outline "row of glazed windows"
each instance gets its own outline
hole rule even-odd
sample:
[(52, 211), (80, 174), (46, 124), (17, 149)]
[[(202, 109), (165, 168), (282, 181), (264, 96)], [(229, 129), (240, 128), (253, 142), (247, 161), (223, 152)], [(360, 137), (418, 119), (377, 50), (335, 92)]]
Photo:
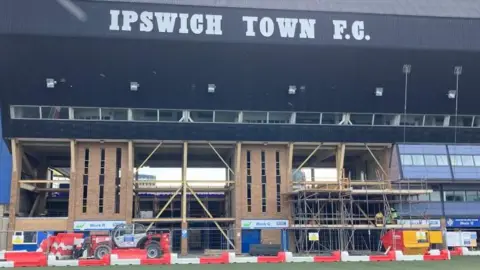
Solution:
[(409, 155), (405, 154), (401, 156), (401, 162), (403, 166), (448, 166), (450, 165), (458, 167), (480, 167), (480, 155), (449, 155), (449, 160), (447, 155), (439, 155), (415, 154)]
[[(480, 202), (480, 191), (476, 190), (470, 190), (450, 191), (446, 190), (443, 192), (444, 202)], [(441, 202), (441, 195), (440, 191), (433, 191), (432, 193), (413, 196), (410, 196), (409, 199), (413, 201), (428, 202), (428, 201), (433, 202)]]
[(143, 109), (131, 108), (114, 108), (47, 106), (31, 106), (15, 105), (10, 108), (11, 119), (76, 120), (109, 121), (133, 121), (156, 122), (185, 122), (208, 123), (243, 123), (266, 124), (293, 124), (316, 125), (357, 125), (380, 126), (455, 127), (480, 127), (480, 116), (428, 115), (367, 113), (302, 112), (281, 112), (247, 111), (198, 110)]

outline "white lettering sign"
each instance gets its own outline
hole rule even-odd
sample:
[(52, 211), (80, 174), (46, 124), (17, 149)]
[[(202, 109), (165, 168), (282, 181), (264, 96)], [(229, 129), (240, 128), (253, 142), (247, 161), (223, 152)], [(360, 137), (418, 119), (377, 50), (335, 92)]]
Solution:
[[(269, 17), (265, 17), (259, 18), (255, 16), (243, 16), (242, 19), (246, 24), (245, 35), (251, 37), (256, 36), (256, 27), (260, 33), (264, 37), (271, 37), (278, 32), (278, 35), (283, 38), (290, 38), (315, 39), (315, 28), (316, 20), (314, 19), (281, 18), (275, 18), (275, 20)], [(257, 27), (256, 22), (259, 22)]]
[[(151, 32), (180, 34), (184, 35), (189, 34), (198, 35), (219, 36), (223, 35), (223, 30), (222, 25), (223, 19), (223, 15), (196, 13), (192, 14), (186, 13), (160, 12), (147, 11), (139, 12), (131, 10), (110, 10), (110, 31), (123, 31), (127, 32), (136, 31), (147, 33)], [(238, 26), (242, 25), (245, 37), (275, 38), (294, 39), (316, 39), (316, 27), (317, 19), (307, 18), (269, 17), (248, 16), (243, 16)], [(341, 20), (332, 20), (333, 28), (333, 40), (369, 41), (371, 37), (366, 31), (365, 22), (360, 20), (353, 21)]]
[(187, 34), (192, 33), (198, 35), (202, 34), (209, 35), (222, 35), (222, 15), (204, 14), (192, 14), (180, 13), (156, 12), (144, 11), (139, 14), (137, 12), (128, 10), (110, 10), (110, 25), (109, 29), (112, 31), (132, 31), (136, 28), (141, 32), (149, 32), (156, 31), (162, 33), (172, 33)]
[(332, 21), (334, 28), (334, 30), (333, 39), (337, 40), (341, 40), (345, 39), (348, 40), (352, 38), (355, 40), (359, 41), (364, 40), (368, 41), (371, 37), (369, 35), (365, 34), (365, 29), (364, 22), (362, 21), (354, 21), (351, 25), (351, 27), (349, 31), (348, 28), (348, 22), (345, 20), (334, 20)]

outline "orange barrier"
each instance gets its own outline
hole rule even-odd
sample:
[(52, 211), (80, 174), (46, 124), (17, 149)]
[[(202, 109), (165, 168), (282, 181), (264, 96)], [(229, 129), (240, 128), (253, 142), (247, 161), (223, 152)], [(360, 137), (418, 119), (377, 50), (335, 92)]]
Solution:
[(449, 251), (447, 250), (441, 250), (439, 255), (429, 255), (431, 254), (424, 255), (424, 261), (434, 261), (449, 260)]
[(341, 260), (341, 252), (339, 251), (334, 251), (331, 256), (315, 256), (313, 257), (313, 261), (317, 263), (326, 262), (340, 262)]
[(147, 254), (145, 249), (113, 249), (111, 253), (112, 254), (116, 254), (118, 257), (118, 259), (147, 259)]
[(8, 252), (4, 254), (5, 261), (9, 261), (14, 262), (14, 266), (17, 267), (44, 267), (48, 265), (47, 260), (47, 256), (41, 252)]
[(455, 247), (454, 249), (450, 251), (450, 254), (453, 256), (461, 256), (463, 255), (463, 251), (462, 247)]
[(102, 259), (82, 259), (78, 261), (78, 265), (81, 266), (108, 266), (111, 264), (110, 261), (110, 254), (106, 254)]
[(286, 261), (286, 259), (285, 252), (280, 252), (276, 255), (278, 256), (258, 256), (257, 258), (257, 262), (260, 263), (282, 263)]
[(162, 258), (154, 259), (141, 259), (140, 261), (141, 265), (170, 265), (171, 263), (171, 254), (169, 253), (165, 253)]
[(389, 251), (387, 254), (383, 255), (370, 255), (370, 261), (375, 262), (382, 262), (391, 261), (395, 261), (396, 259), (395, 251)]
[(229, 253), (225, 252), (220, 255), (221, 256), (215, 257), (200, 257), (200, 264), (228, 264), (229, 262)]

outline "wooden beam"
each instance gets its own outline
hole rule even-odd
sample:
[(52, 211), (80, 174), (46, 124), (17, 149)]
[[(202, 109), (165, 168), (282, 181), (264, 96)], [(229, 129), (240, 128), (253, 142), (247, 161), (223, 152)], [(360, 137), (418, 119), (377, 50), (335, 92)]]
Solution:
[(210, 147), (215, 153), (218, 157), (223, 163), (232, 174), (235, 175), (235, 173), (228, 164), (218, 152), (213, 145), (212, 145), (209, 141), (208, 144)]
[[(134, 181), (134, 183), (143, 184), (154, 184), (158, 183), (165, 184), (179, 184), (183, 183), (183, 180), (137, 180), (139, 181)], [(195, 180), (185, 180), (190, 184), (225, 184), (225, 185), (229, 184), (233, 184), (236, 182), (234, 181), (222, 181), (210, 180), (212, 181), (204, 180), (199, 181)]]
[(368, 145), (369, 144), (365, 144), (365, 146), (368, 151), (373, 158), (375, 162), (378, 166), (384, 175), (385, 177), (384, 181), (385, 179), (386, 181), (389, 177), (388, 175), (381, 164), (376, 157)]
[(182, 222), (187, 222), (186, 217), (187, 219), (187, 179), (188, 157), (188, 142), (183, 142), (183, 148), (182, 169), (182, 193), (181, 208), (181, 212)]
[(341, 144), (337, 146), (336, 155), (336, 160), (337, 176), (337, 180), (341, 185), (341, 180), (342, 180), (344, 176), (343, 173), (344, 167), (345, 149), (345, 144), (341, 143), (343, 144)]
[(59, 184), (68, 184), (71, 182), (68, 180), (53, 180), (35, 179), (30, 179), (26, 180), (20, 180), (19, 183), (28, 184), (52, 184), (54, 183)]
[[(211, 219), (213, 219), (213, 216), (197, 195), (193, 189), (187, 184), (185, 184), (195, 198), (196, 198), (200, 205), (209, 217)], [(234, 245), (227, 235), (218, 223), (217, 221), (213, 220), (212, 220), (216, 226), (220, 231), (223, 236), (224, 236), (226, 240), (230, 245), (234, 250), (235, 248), (235, 246)]]
[[(152, 218), (135, 218), (131, 220), (134, 222), (144, 223), (148, 223), (152, 222), (157, 223), (182, 222), (182, 218), (180, 217), (178, 218), (160, 218), (156, 219)], [(234, 222), (236, 218), (201, 218), (187, 217), (186, 221), (191, 222)]]
[(310, 154), (301, 164), (293, 173), (294, 176), (299, 170), (301, 170), (305, 164), (309, 161), (311, 157), (313, 157), (320, 148), (322, 146), (321, 142)]
[[(159, 219), (159, 218), (161, 215), (171, 203), (178, 194), (182, 188), (183, 187), (179, 187), (175, 192), (165, 204), (163, 207), (155, 217), (155, 219)], [(147, 232), (153, 225), (154, 223), (153, 220), (147, 228)]]

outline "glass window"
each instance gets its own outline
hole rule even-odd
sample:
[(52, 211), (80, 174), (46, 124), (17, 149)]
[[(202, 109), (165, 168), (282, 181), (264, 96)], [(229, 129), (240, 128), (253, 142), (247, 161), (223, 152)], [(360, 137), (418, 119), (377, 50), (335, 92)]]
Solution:
[(238, 117), (239, 113), (234, 111), (215, 111), (215, 117), (214, 121), (220, 123), (233, 123), (238, 122)]
[(430, 200), (436, 202), (442, 201), (441, 200), (441, 198), (440, 191), (433, 191), (430, 195)]
[(290, 123), (291, 115), (293, 114), (286, 112), (269, 112), (268, 119), (268, 123), (273, 124), (286, 124)]
[(425, 202), (430, 200), (430, 198), (429, 194), (421, 194), (418, 196), (418, 200), (422, 202)]
[(469, 202), (475, 201), (479, 201), (479, 199), (478, 192), (476, 191), (466, 191), (466, 201), (471, 201)]
[(28, 244), (37, 243), (37, 232), (31, 232), (25, 231), (24, 234), (24, 244)]
[(322, 113), (322, 119), (321, 117), (322, 122), (320, 123), (329, 125), (328, 124), (332, 125), (334, 124), (338, 124), (342, 121), (343, 117), (343, 114), (341, 113)]
[(158, 116), (158, 112), (157, 110), (149, 109), (132, 109), (132, 117), (134, 121), (157, 121)]
[(412, 155), (413, 165), (418, 166), (424, 166), (425, 164), (423, 155)]
[(214, 116), (214, 115), (213, 111), (190, 111), (190, 117), (194, 123), (195, 122), (204, 123), (213, 122)]
[[(159, 110), (159, 121), (164, 122), (178, 122), (182, 119), (183, 113), (183, 111), (179, 110)], [(210, 122), (213, 121), (213, 112), (211, 112), (212, 118)]]
[(258, 123), (256, 124), (263, 123), (267, 123), (267, 112), (243, 112), (243, 122), (246, 123)]
[(20, 119), (40, 119), (40, 111), (39, 107), (31, 106), (13, 106), (13, 118)]
[(445, 155), (436, 155), (437, 163), (438, 166), (447, 166), (449, 165), (447, 156)]
[(424, 155), (425, 165), (430, 166), (437, 166), (437, 160), (435, 155)]
[(296, 118), (295, 116), (296, 124), (319, 124), (320, 122), (320, 113), (296, 113)]
[(473, 156), (467, 155), (463, 155), (462, 157), (461, 155), (462, 165), (465, 166), (474, 166)]
[(107, 121), (111, 120), (124, 121), (128, 120), (128, 109), (122, 109), (102, 108), (101, 110), (101, 114), (102, 120), (107, 120)]
[(73, 108), (74, 112), (74, 119), (85, 120), (99, 120), (100, 116), (100, 112), (99, 108)]
[(373, 123), (373, 114), (350, 114), (350, 120), (353, 126), (354, 125), (372, 125)]
[(462, 166), (463, 162), (462, 164), (462, 157), (459, 155), (451, 155), (450, 158), (452, 166)]
[(402, 165), (413, 165), (412, 156), (410, 155), (401, 155), (401, 161)]
[(67, 107), (50, 106), (48, 107), (41, 107), (42, 117), (42, 119), (69, 119), (69, 108)]
[(477, 156), (473, 156), (475, 165), (478, 167), (480, 167), (480, 156), (476, 155)]
[(445, 191), (445, 201), (450, 202), (461, 202), (465, 201), (465, 191)]

